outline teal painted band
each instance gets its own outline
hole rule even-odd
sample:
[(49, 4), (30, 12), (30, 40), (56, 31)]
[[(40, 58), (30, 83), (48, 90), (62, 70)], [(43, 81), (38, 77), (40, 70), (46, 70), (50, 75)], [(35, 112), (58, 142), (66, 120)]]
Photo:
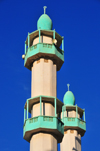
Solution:
[(69, 128), (73, 127), (77, 127), (84, 131), (86, 131), (86, 122), (78, 118), (72, 117), (64, 117), (64, 128), (66, 126), (67, 127), (71, 127)]
[[(32, 62), (34, 61), (32, 60), (36, 60), (35, 56), (38, 57), (37, 55), (40, 54), (38, 55), (42, 54), (45, 54), (45, 56), (49, 56), (52, 55), (50, 56), (55, 57), (56, 61), (56, 64), (57, 62), (58, 66), (62, 66), (60, 65), (63, 64), (64, 60), (64, 52), (59, 48), (55, 47), (55, 45), (51, 44), (43, 43), (39, 43), (37, 44), (32, 46), (28, 48), (25, 56), (24, 62), (24, 66), (28, 68), (29, 70), (30, 66), (31, 62)], [(32, 58), (30, 57), (34, 58), (29, 61), (31, 61), (29, 64), (28, 62), (28, 58)], [(60, 59), (59, 60), (59, 61), (56, 60)]]
[(53, 35), (53, 39), (55, 39), (55, 30), (54, 28)]
[[(50, 32), (48, 33), (53, 33), (53, 30), (43, 30), (41, 31), (46, 31), (47, 33)], [(29, 33), (30, 37), (33, 33), (34, 34), (38, 31), (40, 30), (35, 30), (36, 31)], [(55, 31), (55, 35), (56, 34), (61, 38), (63, 37), (60, 35)]]
[(25, 42), (25, 55), (26, 53), (26, 40)]
[(28, 118), (28, 99), (27, 101), (27, 120)]
[(83, 116), (84, 114), (84, 122), (85, 120), (85, 109), (84, 112)]
[(42, 115), (42, 97), (40, 95), (40, 115)]
[(62, 49), (64, 52), (64, 37), (62, 37)]
[[(47, 132), (49, 132), (50, 128), (52, 132), (52, 129), (54, 134), (55, 131), (59, 131), (60, 135), (61, 133), (63, 137), (64, 131), (64, 123), (56, 117), (50, 116), (38, 116), (36, 117), (30, 118), (25, 120), (24, 127), (23, 125), (24, 139), (28, 140), (26, 139), (28, 139), (27, 137), (28, 135), (31, 139), (32, 134), (40, 129), (40, 128)], [(29, 135), (25, 134), (28, 133), (29, 133)]]

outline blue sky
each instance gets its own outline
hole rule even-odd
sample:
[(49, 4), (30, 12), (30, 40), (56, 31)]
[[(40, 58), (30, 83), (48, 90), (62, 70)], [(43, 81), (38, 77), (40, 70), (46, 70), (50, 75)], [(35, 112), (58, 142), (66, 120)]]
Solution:
[[(24, 43), (26, 39), (28, 32), (36, 31), (37, 27), (37, 21), (40, 16), (43, 12), (43, 6), (47, 5), (47, 13), (53, 21), (53, 28), (62, 36), (64, 36), (65, 52), (64, 57), (65, 61), (61, 69), (57, 74), (57, 96), (62, 102), (64, 94), (67, 90), (67, 83), (70, 83), (70, 89), (74, 94), (76, 99), (76, 103), (80, 108), (85, 108), (86, 112), (87, 131), (82, 140), (82, 151), (92, 151), (100, 149), (100, 138), (99, 140), (100, 132), (99, 128), (100, 122), (100, 97), (99, 99), (100, 91), (100, 0), (69, 0), (71, 1), (65, 0), (61, 1), (55, 0), (41, 0), (28, 0), (0, 0), (0, 120), (1, 118), (0, 127), (0, 151), (29, 151), (29, 144), (23, 138), (23, 110), (26, 99), (30, 98), (31, 92), (31, 72), (24, 67), (24, 63), (21, 57), (24, 52)], [(58, 151), (60, 151), (59, 148), (58, 146)]]

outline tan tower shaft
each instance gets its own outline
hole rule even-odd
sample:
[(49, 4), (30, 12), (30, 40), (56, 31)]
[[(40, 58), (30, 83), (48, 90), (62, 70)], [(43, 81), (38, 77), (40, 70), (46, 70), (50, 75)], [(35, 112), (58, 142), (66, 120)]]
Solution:
[(46, 59), (42, 58), (38, 60), (33, 63), (32, 72), (32, 76), (31, 91), (31, 97), (40, 96), (38, 95), (52, 96), (56, 97), (56, 66), (54, 63), (53, 65), (53, 61), (49, 59)]
[[(31, 92), (31, 97), (40, 96), (38, 95), (52, 96), (56, 97), (56, 65), (52, 63), (54, 62), (52, 60), (48, 59), (41, 58), (33, 63), (32, 71), (32, 75)], [(56, 138), (52, 135), (48, 133), (41, 133), (43, 132), (36, 134), (31, 137), (30, 144), (30, 151), (57, 151), (57, 142)], [(49, 116), (55, 116), (54, 106), (52, 104), (43, 102), (42, 105), (42, 115)], [(40, 114), (40, 103), (33, 105), (31, 112), (31, 116), (33, 117), (41, 115)]]
[(64, 136), (60, 146), (60, 151), (75, 151), (73, 150), (77, 151), (81, 151), (81, 136), (82, 135), (78, 134), (77, 130), (68, 130), (64, 132)]

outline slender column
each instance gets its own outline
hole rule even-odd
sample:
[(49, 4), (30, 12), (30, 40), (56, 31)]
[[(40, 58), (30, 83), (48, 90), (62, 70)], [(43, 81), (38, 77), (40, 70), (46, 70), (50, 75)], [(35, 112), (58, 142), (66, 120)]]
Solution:
[(53, 39), (55, 39), (55, 30), (54, 28), (53, 35)]
[(26, 115), (26, 109), (24, 107), (24, 121), (25, 123)]
[(62, 49), (64, 52), (64, 37), (62, 37)]
[(26, 53), (26, 40), (25, 42), (25, 55)]
[(76, 106), (76, 118), (78, 118), (78, 114), (77, 103)]
[(57, 116), (57, 106), (56, 108), (57, 104), (56, 99), (55, 97), (55, 116)]
[(84, 122), (85, 120), (85, 108), (83, 113), (84, 117)]
[(28, 34), (28, 49), (30, 46), (30, 40), (29, 31)]
[(39, 43), (41, 42), (40, 35), (41, 37), (41, 32), (39, 28)]
[(40, 115), (42, 115), (42, 97), (40, 95)]
[(27, 118), (28, 120), (28, 112), (29, 104), (28, 103), (29, 103), (27, 99)]

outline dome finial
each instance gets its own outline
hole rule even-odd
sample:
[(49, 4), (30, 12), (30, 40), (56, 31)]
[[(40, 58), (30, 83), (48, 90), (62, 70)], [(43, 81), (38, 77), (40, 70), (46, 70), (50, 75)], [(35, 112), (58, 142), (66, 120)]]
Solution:
[(70, 84), (67, 84), (68, 90), (69, 92), (69, 88)]
[(44, 8), (44, 13), (45, 15), (46, 11), (47, 6), (42, 7)]

